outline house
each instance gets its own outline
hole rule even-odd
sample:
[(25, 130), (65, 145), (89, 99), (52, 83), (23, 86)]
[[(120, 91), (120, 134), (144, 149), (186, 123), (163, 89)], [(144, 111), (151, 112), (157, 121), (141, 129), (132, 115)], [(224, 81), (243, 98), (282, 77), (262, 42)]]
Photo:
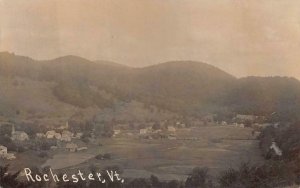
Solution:
[(72, 152), (76, 152), (78, 148), (78, 145), (73, 143), (67, 143), (65, 147), (68, 151)]
[(56, 146), (51, 146), (50, 148), (51, 150), (55, 150), (59, 148)]
[(227, 126), (227, 122), (226, 121), (222, 121), (221, 124), (223, 126)]
[(1, 157), (7, 154), (7, 147), (0, 145), (0, 157)]
[(60, 140), (62, 139), (62, 135), (59, 133), (55, 133), (54, 136), (55, 139)]
[(241, 124), (237, 123), (233, 123), (234, 126), (242, 128), (245, 128), (245, 126), (242, 122)]
[(53, 130), (49, 131), (47, 131), (45, 135), (47, 139), (53, 139), (55, 136), (56, 132)]
[(11, 160), (16, 159), (15, 155), (12, 153), (8, 153), (7, 148), (7, 147), (0, 145), (0, 158), (5, 158), (3, 159)]
[(63, 130), (65, 130), (69, 128), (69, 122), (67, 120), (66, 124), (59, 127), (58, 128), (58, 129)]
[(146, 129), (140, 129), (139, 133), (140, 131), (140, 134), (147, 134), (148, 132), (148, 130)]
[(70, 142), (73, 136), (73, 133), (69, 131), (65, 130), (62, 132), (61, 139), (63, 141)]
[(161, 133), (163, 131), (160, 129), (156, 129), (158, 130), (154, 130), (153, 133)]
[(49, 139), (53, 139), (62, 140), (62, 135), (61, 134), (56, 132), (57, 131), (52, 130), (51, 131), (47, 131), (45, 135), (46, 138)]
[(36, 133), (36, 137), (39, 138), (43, 138), (47, 136), (43, 133)]
[(169, 132), (176, 132), (176, 128), (172, 126), (168, 126), (167, 129)]
[(16, 159), (15, 155), (12, 153), (7, 153), (6, 156), (7, 161), (8, 160), (12, 160)]
[(76, 134), (74, 138), (79, 139), (83, 136), (83, 133), (80, 132), (76, 133)]
[(182, 128), (186, 128), (186, 124), (185, 123), (181, 123), (180, 126)]
[(253, 121), (257, 119), (257, 116), (251, 115), (247, 115), (237, 114), (236, 117), (236, 119), (243, 121)]
[(169, 134), (167, 138), (170, 140), (176, 140), (176, 136), (174, 134), (170, 134), (170, 136)]
[(121, 130), (112, 130), (114, 131), (114, 135), (117, 135), (121, 133)]

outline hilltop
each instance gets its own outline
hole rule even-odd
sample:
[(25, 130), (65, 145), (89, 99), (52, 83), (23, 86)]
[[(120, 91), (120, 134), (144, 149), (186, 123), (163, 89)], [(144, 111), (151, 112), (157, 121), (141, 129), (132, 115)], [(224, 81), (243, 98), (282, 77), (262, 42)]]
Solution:
[[(92, 61), (76, 56), (65, 56), (50, 60), (38, 61), (24, 56), (20, 56), (5, 52), (0, 52), (0, 66), (1, 80), (10, 78), (13, 79), (17, 78), (20, 81), (32, 82), (32, 87), (25, 92), (30, 96), (38, 95), (40, 97), (32, 98), (29, 101), (36, 106), (41, 103), (38, 99), (42, 101), (47, 101), (51, 98), (51, 104), (57, 103), (68, 106), (75, 109), (85, 109), (89, 108), (106, 109), (111, 109), (118, 108), (118, 104), (133, 101), (137, 101), (147, 106), (156, 106), (156, 108), (173, 112), (183, 115), (189, 115), (200, 116), (207, 113), (231, 112), (249, 114), (258, 114), (267, 115), (275, 111), (287, 118), (294, 117), (297, 112), (300, 112), (300, 85), (299, 81), (293, 78), (281, 77), (248, 77), (239, 79), (214, 66), (202, 62), (186, 61), (173, 61), (141, 68), (134, 68), (111, 62), (103, 61)], [(47, 95), (43, 100), (42, 94), (37, 94), (39, 90), (39, 86), (43, 86), (49, 91)], [(25, 91), (20, 87), (11, 91), (11, 100), (19, 101), (13, 98), (13, 93)], [(2, 93), (1, 98), (5, 99), (3, 104), (7, 103), (9, 95), (4, 98)], [(19, 108), (12, 105), (6, 104), (7, 108)]]

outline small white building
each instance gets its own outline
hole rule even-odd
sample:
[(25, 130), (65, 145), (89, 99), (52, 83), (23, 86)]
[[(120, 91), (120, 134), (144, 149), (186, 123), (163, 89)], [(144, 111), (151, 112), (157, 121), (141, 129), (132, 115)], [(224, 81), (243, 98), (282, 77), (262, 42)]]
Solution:
[(54, 136), (55, 139), (60, 140), (62, 139), (62, 135), (59, 133), (55, 133)]
[(140, 134), (147, 134), (148, 132), (148, 130), (146, 129), (140, 129), (139, 133), (140, 131)]
[(79, 139), (83, 136), (83, 133), (80, 132), (76, 133), (76, 134), (74, 138)]
[(176, 140), (177, 139), (175, 135), (171, 134), (170, 135), (169, 134), (167, 138), (170, 140)]
[(0, 157), (1, 157), (7, 154), (7, 147), (0, 145)]
[(156, 129), (158, 130), (154, 130), (153, 133), (161, 133), (163, 131), (160, 129)]
[(65, 148), (69, 151), (72, 152), (76, 152), (78, 148), (78, 145), (73, 143), (67, 143)]
[(51, 150), (55, 150), (59, 148), (56, 146), (51, 146), (50, 148)]
[(176, 132), (176, 128), (172, 126), (168, 126), (167, 128), (169, 132)]
[(227, 122), (226, 121), (222, 121), (221, 124), (223, 126), (227, 126)]
[(39, 138), (45, 138), (47, 136), (43, 133), (36, 133), (36, 137)]
[(12, 160), (16, 159), (16, 156), (12, 153), (7, 153), (6, 156), (7, 161), (8, 160)]
[(70, 142), (72, 140), (73, 134), (72, 132), (65, 130), (62, 132), (61, 139), (63, 141)]
[(55, 136), (56, 132), (53, 130), (49, 131), (47, 131), (46, 134), (45, 134), (47, 139), (53, 139)]
[(236, 117), (236, 119), (244, 121), (253, 121), (259, 116), (249, 115), (237, 114)]
[(12, 153), (8, 153), (7, 147), (0, 145), (0, 158), (5, 158), (3, 159), (11, 160), (16, 159), (15, 155)]
[(121, 130), (117, 129), (115, 130), (114, 131), (114, 135), (117, 135), (121, 133)]

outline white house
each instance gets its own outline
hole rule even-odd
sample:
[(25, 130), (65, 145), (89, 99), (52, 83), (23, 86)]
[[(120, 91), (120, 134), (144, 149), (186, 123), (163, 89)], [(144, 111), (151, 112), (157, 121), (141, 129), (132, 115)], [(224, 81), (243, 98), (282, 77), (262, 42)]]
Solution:
[(43, 138), (47, 136), (43, 133), (36, 133), (36, 137), (39, 138)]
[(140, 134), (147, 134), (148, 130), (146, 129), (140, 129)]
[(54, 136), (55, 139), (60, 140), (62, 139), (62, 135), (59, 133), (55, 133)]
[(16, 159), (16, 156), (12, 153), (7, 153), (6, 156), (7, 161), (8, 160), (12, 160)]
[(7, 147), (0, 145), (0, 157), (1, 157), (7, 154)]
[(244, 121), (248, 120), (249, 121), (254, 121), (257, 117), (258, 116), (251, 115), (247, 115), (237, 114), (236, 116), (236, 120), (237, 119)]
[(63, 141), (70, 142), (73, 136), (73, 133), (69, 131), (65, 130), (62, 132), (61, 139)]
[(12, 153), (8, 153), (7, 147), (0, 145), (0, 158), (6, 158), (4, 159), (11, 160), (16, 159), (15, 155)]
[(65, 145), (67, 146), (65, 147), (68, 151), (72, 152), (76, 152), (78, 148), (78, 145), (73, 143), (69, 143)]
[(56, 132), (53, 130), (49, 131), (47, 131), (46, 134), (46, 138), (49, 139), (53, 139), (55, 136)]
[(176, 136), (174, 134), (170, 134), (169, 136), (168, 134), (168, 139), (171, 140), (176, 140)]
[(227, 126), (227, 122), (226, 121), (222, 121), (221, 124), (223, 126)]
[(74, 138), (80, 139), (83, 135), (83, 133), (80, 132), (76, 133), (76, 134)]
[(114, 135), (117, 135), (121, 133), (121, 130), (117, 129), (114, 130)]
[(169, 132), (176, 132), (176, 128), (172, 126), (168, 126), (167, 128)]

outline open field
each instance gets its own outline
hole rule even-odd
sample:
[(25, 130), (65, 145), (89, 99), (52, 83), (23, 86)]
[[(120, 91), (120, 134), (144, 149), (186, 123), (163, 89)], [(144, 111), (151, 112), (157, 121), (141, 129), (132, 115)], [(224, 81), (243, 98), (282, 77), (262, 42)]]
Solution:
[[(100, 140), (103, 145), (102, 147), (89, 148), (89, 153), (112, 153), (112, 160), (99, 160), (92, 158), (80, 164), (76, 163), (72, 168), (64, 168), (69, 170), (86, 169), (93, 165), (100, 169), (116, 165), (123, 169), (123, 177), (148, 177), (152, 174), (156, 175), (161, 179), (169, 180), (170, 179), (185, 179), (192, 169), (197, 166), (202, 167), (209, 167), (211, 175), (216, 175), (221, 171), (230, 167), (235, 167), (244, 161), (246, 162), (259, 163), (263, 161), (258, 146), (258, 141), (252, 138), (251, 133), (252, 129), (248, 128), (240, 128), (228, 126), (226, 127), (215, 126), (205, 127), (189, 129), (182, 129), (177, 132), (177, 140), (170, 140), (166, 139), (152, 140), (139, 139), (135, 137), (121, 136), (118, 138)], [(186, 140), (191, 137), (194, 140)]]

